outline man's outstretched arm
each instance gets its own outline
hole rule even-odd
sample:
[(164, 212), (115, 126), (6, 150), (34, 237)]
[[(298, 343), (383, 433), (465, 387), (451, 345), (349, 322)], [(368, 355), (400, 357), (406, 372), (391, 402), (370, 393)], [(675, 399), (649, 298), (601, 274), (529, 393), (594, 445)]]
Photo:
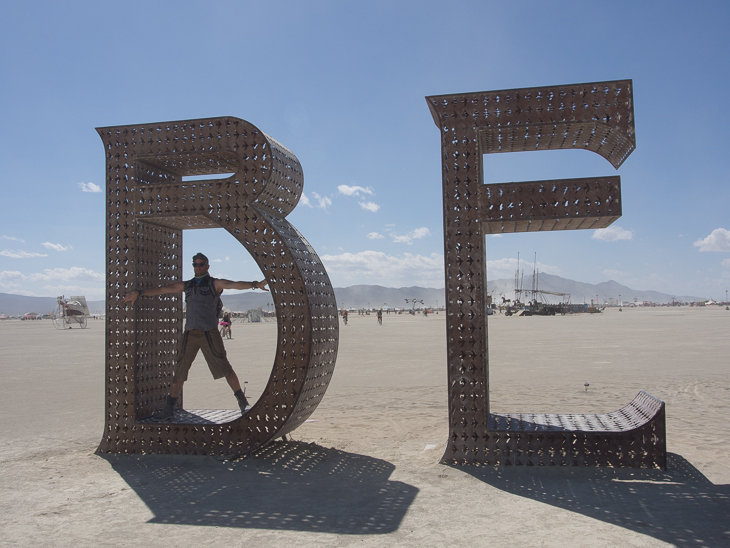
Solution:
[(223, 279), (216, 279), (215, 281), (216, 291), (220, 293), (224, 289), (236, 289), (240, 290), (251, 289), (260, 289), (265, 291), (269, 291), (266, 287), (267, 283), (266, 280), (258, 281), (234, 281)]
[(152, 296), (173, 293), (179, 293), (184, 291), (184, 283), (183, 281), (168, 285), (155, 288), (148, 288), (136, 290), (126, 294), (123, 299), (128, 303), (134, 304), (138, 297), (142, 295), (147, 296)]

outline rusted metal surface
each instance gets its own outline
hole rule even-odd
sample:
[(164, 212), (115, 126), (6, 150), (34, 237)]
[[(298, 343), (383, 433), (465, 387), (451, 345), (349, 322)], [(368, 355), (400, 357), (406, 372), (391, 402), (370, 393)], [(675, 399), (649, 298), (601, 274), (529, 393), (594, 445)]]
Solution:
[(484, 186), (479, 205), (482, 212), (482, 224), (485, 234), (544, 231), (576, 229), (595, 229), (607, 227), (621, 216), (621, 197), (620, 176), (540, 181), (520, 183), (492, 184)]
[[(107, 314), (105, 428), (99, 451), (113, 453), (242, 454), (295, 429), (313, 412), (324, 395), (334, 369), (338, 345), (338, 324), (335, 297), (329, 278), (316, 252), (285, 218), (297, 205), (303, 189), (302, 167), (293, 153), (251, 124), (233, 117), (217, 118), (99, 128), (106, 155)], [(176, 413), (174, 420), (163, 424), (148, 421), (149, 416), (162, 411), (170, 386), (182, 330), (183, 296), (174, 294), (139, 299), (135, 307), (123, 302), (123, 295), (137, 288), (154, 287), (182, 280), (182, 239), (184, 230), (223, 227), (251, 254), (267, 280), (277, 312), (278, 342), (271, 375), (262, 396), (244, 416), (233, 410), (191, 410)], [(203, 180), (189, 179), (202, 176), (221, 175)]]
[(641, 390), (634, 400), (617, 411), (601, 414), (550, 414), (518, 413), (502, 414), (490, 413), (489, 422), (487, 457), (490, 464), (503, 465), (576, 466), (601, 466), (647, 468), (666, 468), (665, 403)]
[[(621, 215), (620, 177), (605, 177), (483, 185), (483, 158), (485, 154), (538, 150), (583, 149), (598, 153), (617, 169), (635, 148), (632, 80), (618, 81), (433, 96), (426, 98), (435, 122), (441, 133), (442, 175), (444, 215), (449, 411), (449, 440), (442, 461), (459, 463), (595, 465), (665, 467), (666, 457), (663, 402), (658, 407), (640, 395), (641, 408), (651, 412), (648, 422), (638, 425), (627, 424), (619, 430), (592, 429), (602, 416), (584, 415), (579, 428), (543, 431), (517, 418), (523, 415), (491, 415), (489, 407), (489, 368), (486, 313), (487, 291), (485, 234), (607, 227)], [(544, 415), (561, 424), (569, 419), (559, 415)]]

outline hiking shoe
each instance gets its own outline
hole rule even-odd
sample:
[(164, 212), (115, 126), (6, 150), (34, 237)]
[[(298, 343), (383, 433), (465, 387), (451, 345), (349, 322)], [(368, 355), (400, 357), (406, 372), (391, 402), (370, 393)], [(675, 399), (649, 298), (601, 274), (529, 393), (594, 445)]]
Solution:
[(234, 393), (237, 399), (242, 415), (246, 412), (249, 406), (249, 403), (246, 397), (243, 393), (242, 391), (237, 391), (239, 392)]

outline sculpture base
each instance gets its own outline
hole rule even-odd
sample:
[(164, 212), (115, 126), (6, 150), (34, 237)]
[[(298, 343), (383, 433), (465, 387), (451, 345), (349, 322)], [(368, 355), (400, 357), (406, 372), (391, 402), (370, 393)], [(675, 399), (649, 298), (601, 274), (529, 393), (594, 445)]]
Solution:
[(228, 409), (198, 409), (194, 410), (176, 409), (173, 417), (165, 419), (156, 418), (156, 416), (148, 417), (137, 422), (144, 424), (164, 424), (168, 425), (173, 424), (196, 425), (221, 425), (230, 423), (239, 420), (242, 416), (240, 410)]

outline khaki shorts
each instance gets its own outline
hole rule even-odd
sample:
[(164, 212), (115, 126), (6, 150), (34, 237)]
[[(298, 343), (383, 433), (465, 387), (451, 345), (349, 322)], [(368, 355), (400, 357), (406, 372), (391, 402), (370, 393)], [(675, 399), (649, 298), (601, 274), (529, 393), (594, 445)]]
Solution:
[(214, 379), (218, 379), (233, 373), (233, 369), (227, 358), (223, 341), (218, 329), (208, 331), (196, 330), (185, 331), (180, 346), (179, 358), (176, 364), (173, 381), (186, 381), (188, 377), (188, 372), (199, 350), (202, 350), (203, 354)]

